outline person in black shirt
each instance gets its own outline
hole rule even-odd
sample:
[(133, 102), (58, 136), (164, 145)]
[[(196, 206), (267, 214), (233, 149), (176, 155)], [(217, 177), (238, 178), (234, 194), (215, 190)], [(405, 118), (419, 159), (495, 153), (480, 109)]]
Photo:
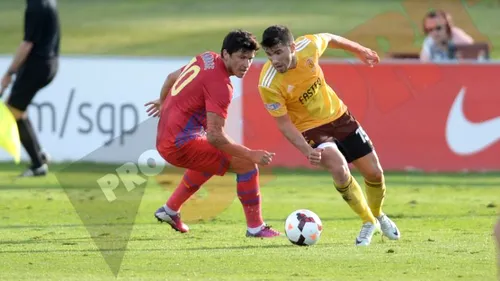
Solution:
[(38, 91), (51, 83), (57, 73), (60, 42), (60, 24), (55, 0), (27, 0), (24, 23), (24, 39), (18, 48), (15, 57), (1, 81), (0, 96), (10, 84), (14, 75), (16, 76), (7, 105), (17, 121), (21, 142), (32, 160), (32, 165), (20, 176), (42, 176), (48, 173), (47, 155), (43, 153), (32, 125), (27, 115), (26, 109)]

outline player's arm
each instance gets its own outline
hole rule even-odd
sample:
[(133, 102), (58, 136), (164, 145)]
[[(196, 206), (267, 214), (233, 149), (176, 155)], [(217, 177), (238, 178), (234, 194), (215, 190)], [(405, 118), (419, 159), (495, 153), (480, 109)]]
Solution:
[(304, 156), (308, 157), (311, 153), (313, 149), (306, 141), (300, 132), (291, 121), (291, 120), (287, 114), (274, 118), (281, 133), (285, 136), (287, 140), (297, 148)]
[(235, 157), (246, 159), (254, 163), (265, 165), (269, 164), (271, 159), (274, 154), (264, 151), (252, 150), (242, 145), (236, 143), (225, 133), (224, 129), (232, 94), (232, 87), (224, 81), (215, 77), (206, 83), (204, 89), (205, 93), (205, 102), (207, 114), (207, 139), (210, 144), (219, 149)]
[(328, 47), (332, 49), (342, 49), (351, 53), (357, 56), (364, 62), (370, 65), (372, 65), (379, 62), (378, 54), (374, 51), (356, 42), (341, 36), (329, 33), (321, 33), (313, 35), (313, 41), (315, 42), (320, 54), (323, 54), (324, 50)]
[(3, 76), (0, 83), (0, 98), (3, 94), (4, 90), (8, 88), (12, 80), (13, 75), (16, 74), (21, 65), (22, 65), (28, 56), (31, 51), (33, 44), (30, 42), (23, 41), (17, 49), (15, 56), (10, 65)]
[(367, 48), (356, 42), (350, 40), (344, 37), (337, 35), (329, 33), (323, 33), (319, 35), (323, 37), (324, 37), (328, 44), (328, 47), (334, 49), (342, 49), (348, 51), (352, 53), (357, 54), (365, 50)]
[(259, 86), (260, 95), (265, 106), (270, 115), (274, 117), (275, 120), (280, 131), (286, 139), (305, 155), (308, 156), (313, 149), (308, 145), (306, 141), (302, 135), (294, 125), (289, 117), (287, 113), (286, 102), (282, 95), (278, 92), (267, 87)]
[(165, 100), (169, 92), (173, 86), (175, 82), (179, 77), (183, 69), (182, 67), (181, 69), (180, 69), (169, 74), (165, 80), (160, 93), (160, 98), (146, 103), (144, 106), (148, 107), (146, 110), (148, 116), (158, 117), (160, 114), (161, 106)]
[(271, 161), (274, 154), (266, 151), (252, 150), (242, 145), (236, 143), (225, 133), (224, 128), (226, 119), (217, 113), (213, 112), (207, 112), (207, 139), (210, 144), (219, 149), (235, 157), (246, 159), (254, 163), (262, 165), (268, 165)]
[(208, 142), (217, 148), (233, 156), (251, 160), (251, 150), (244, 146), (234, 143), (224, 130), (226, 119), (217, 113), (213, 112), (207, 112), (207, 138)]
[(173, 86), (175, 82), (179, 77), (182, 71), (182, 68), (181, 68), (169, 74), (163, 84), (160, 95), (160, 104), (162, 104), (166, 98), (169, 92)]
[(33, 44), (32, 42), (24, 41), (22, 41), (18, 47), (15, 54), (14, 58), (11, 63), (6, 72), (8, 75), (12, 75), (16, 73), (24, 62), (28, 56), (31, 51)]

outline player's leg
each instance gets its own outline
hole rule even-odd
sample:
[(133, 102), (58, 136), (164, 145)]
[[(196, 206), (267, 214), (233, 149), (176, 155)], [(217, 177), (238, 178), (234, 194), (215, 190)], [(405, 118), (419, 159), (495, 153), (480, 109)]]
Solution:
[(371, 141), (366, 133), (356, 120), (347, 112), (350, 121), (345, 123), (346, 132), (351, 132), (339, 142), (342, 147), (349, 162), (353, 164), (360, 172), (364, 178), (366, 196), (368, 204), (373, 214), (379, 222), (384, 235), (393, 240), (400, 239), (400, 233), (395, 223), (386, 215), (382, 211), (382, 207), (386, 193), (386, 189), (383, 171), (377, 155)]
[(372, 152), (352, 162), (358, 169), (365, 179), (365, 187), (368, 203), (374, 215), (380, 223), (383, 234), (391, 240), (398, 240), (401, 238), (401, 234), (397, 226), (386, 214), (382, 212), (382, 208), (386, 192), (385, 180), (381, 166), (375, 151)]
[(257, 165), (248, 160), (236, 157), (232, 157), (230, 161), (229, 171), (237, 174), (237, 194), (243, 208), (247, 224), (247, 231), (246, 236), (251, 237), (272, 238), (280, 235), (279, 232), (271, 228), (271, 226), (266, 225), (262, 217), (261, 199), (261, 195), (259, 181), (259, 170)]
[(193, 194), (213, 175), (223, 176), (229, 171), (237, 174), (237, 186), (238, 196), (243, 206), (247, 222), (248, 231), (247, 235), (255, 237), (272, 237), (280, 234), (266, 226), (262, 219), (261, 210), (261, 199), (259, 183), (259, 172), (257, 166), (251, 162), (247, 160), (234, 157), (215, 148), (204, 138), (198, 138), (185, 144), (180, 151), (171, 153), (159, 151), (166, 161), (176, 166), (188, 169), (183, 179), (185, 183), (187, 178), (190, 183), (184, 184), (181, 182), (165, 205), (158, 209), (155, 215), (159, 220), (169, 223), (175, 229), (182, 232), (186, 232), (190, 229), (180, 220), (180, 208), (185, 201)]
[(357, 124), (352, 116), (347, 112), (339, 118), (328, 124), (309, 130), (303, 134), (307, 141), (314, 146), (324, 148), (322, 155), (322, 166), (330, 171), (334, 179), (336, 188), (341, 194), (344, 199), (349, 205), (363, 220), (363, 224), (360, 232), (356, 240), (356, 245), (370, 245), (373, 234), (379, 230), (379, 225), (378, 221), (373, 215), (359, 184), (350, 172), (348, 164), (351, 160), (351, 156), (342, 141), (356, 130)]
[(385, 197), (386, 191), (385, 180), (382, 168), (375, 150), (357, 159), (352, 161), (352, 163), (358, 170), (364, 178), (365, 186), (367, 197), (368, 203), (374, 215), (377, 217), (383, 214), (382, 209), (383, 204)]
[(47, 71), (51, 71), (44, 64), (39, 65), (33, 65), (25, 66), (19, 73), (13, 85), (11, 93), (7, 102), (9, 108), (16, 120), (21, 142), (31, 160), (32, 164), (27, 170), (20, 175), (21, 177), (42, 176), (46, 175), (48, 171), (48, 167), (44, 160), (46, 159), (42, 153), (40, 145), (35, 131), (27, 114), (27, 108), (38, 91), (47, 85), (51, 81), (53, 77), (47, 77)]
[(363, 194), (361, 187), (356, 180), (351, 174), (345, 158), (339, 150), (335, 143), (331, 142), (327, 142), (320, 145), (319, 147), (324, 149), (321, 162), (323, 167), (330, 172), (334, 180), (335, 187), (345, 201), (358, 216), (362, 219), (363, 223), (361, 231), (356, 240), (356, 245), (365, 246), (370, 244), (373, 234), (378, 231), (379, 226), (378, 222), (372, 213)]
[(214, 174), (187, 169), (184, 174), (181, 181), (168, 200), (165, 204), (168, 211), (171, 211), (171, 213), (179, 213), (182, 206), (186, 201), (200, 189), (202, 185), (210, 179)]
[(163, 206), (162, 206), (155, 212), (155, 216), (159, 222), (168, 222), (175, 230), (183, 233), (189, 231), (189, 227), (182, 222), (180, 214), (181, 209), (184, 203), (190, 199), (201, 187), (201, 186), (213, 176), (213, 174), (187, 169), (184, 174), (181, 181)]
[(184, 174), (180, 182), (172, 194), (162, 207), (155, 211), (155, 216), (158, 221), (169, 223), (174, 230), (184, 233), (189, 231), (189, 227), (181, 221), (180, 211), (184, 203), (188, 201), (201, 187), (206, 182), (215, 174), (222, 175), (226, 172), (229, 166), (229, 157), (209, 144), (205, 138), (196, 138), (184, 144), (183, 147), (174, 151), (165, 151), (158, 145), (158, 150), (160, 154), (166, 161), (175, 166), (187, 169)]

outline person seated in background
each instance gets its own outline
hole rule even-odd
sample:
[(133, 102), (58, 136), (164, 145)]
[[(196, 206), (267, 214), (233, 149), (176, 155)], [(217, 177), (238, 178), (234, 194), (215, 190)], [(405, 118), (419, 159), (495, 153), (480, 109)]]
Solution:
[(423, 30), (426, 35), (420, 54), (420, 60), (424, 62), (431, 62), (448, 61), (457, 59), (457, 55), (455, 46), (459, 44), (461, 45), (466, 44), (474, 44), (474, 39), (463, 30), (453, 25), (450, 15), (442, 10), (433, 10), (426, 14), (423, 23)]

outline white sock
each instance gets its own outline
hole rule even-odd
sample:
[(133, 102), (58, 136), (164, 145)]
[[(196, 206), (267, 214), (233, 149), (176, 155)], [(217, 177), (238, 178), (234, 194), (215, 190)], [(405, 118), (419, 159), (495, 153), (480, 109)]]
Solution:
[(164, 208), (166, 213), (169, 215), (175, 215), (179, 212), (177, 212), (171, 209), (165, 204), (164, 203)]
[(261, 224), (263, 225), (257, 227), (251, 228), (249, 227), (247, 228), (249, 233), (254, 234), (258, 233), (262, 228), (264, 225), (265, 227), (265, 224)]

